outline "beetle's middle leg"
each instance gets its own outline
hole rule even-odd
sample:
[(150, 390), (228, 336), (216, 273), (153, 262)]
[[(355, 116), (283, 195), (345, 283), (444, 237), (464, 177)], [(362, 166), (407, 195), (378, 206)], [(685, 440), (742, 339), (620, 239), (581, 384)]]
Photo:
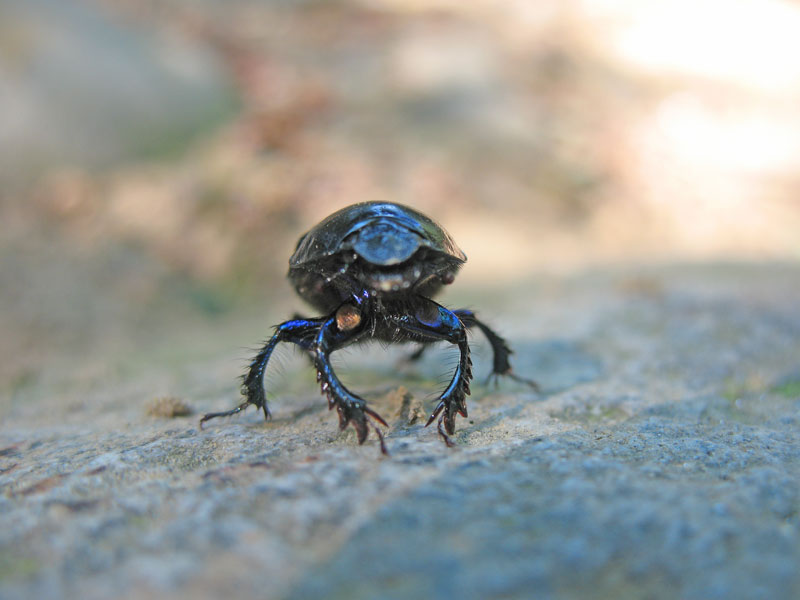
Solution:
[(264, 390), (264, 373), (271, 355), (278, 343), (285, 341), (294, 343), (307, 350), (312, 349), (314, 338), (325, 319), (295, 319), (285, 322), (276, 327), (276, 332), (252, 360), (247, 372), (243, 377), (241, 392), (246, 400), (232, 410), (205, 414), (200, 421), (201, 428), (207, 420), (219, 417), (227, 417), (242, 411), (250, 404), (262, 409), (266, 420), (271, 417)]

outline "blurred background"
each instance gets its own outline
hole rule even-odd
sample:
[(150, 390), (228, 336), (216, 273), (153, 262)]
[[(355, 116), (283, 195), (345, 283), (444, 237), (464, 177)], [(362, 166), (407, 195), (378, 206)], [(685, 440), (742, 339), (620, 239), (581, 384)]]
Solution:
[(12, 391), (41, 375), (60, 356), (76, 363), (198, 331), (208, 344), (207, 323), (223, 328), (245, 316), (264, 320), (265, 329), (239, 338), (242, 344), (255, 343), (271, 324), (301, 307), (283, 278), (297, 236), (335, 209), (362, 200), (386, 199), (414, 205), (444, 224), (470, 258), (459, 279), (460, 289), (516, 289), (539, 276), (621, 264), (798, 261), (800, 249), (800, 3), (783, 0), (677, 0), (668, 3), (651, 0), (349, 0), (1, 0), (0, 9), (0, 383)]

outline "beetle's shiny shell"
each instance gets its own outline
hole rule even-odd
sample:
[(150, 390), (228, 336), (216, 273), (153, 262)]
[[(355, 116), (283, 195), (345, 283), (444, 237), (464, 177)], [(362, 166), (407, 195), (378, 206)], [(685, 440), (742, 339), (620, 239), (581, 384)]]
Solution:
[(466, 261), (466, 257), (450, 236), (442, 227), (425, 215), (407, 206), (385, 202), (364, 202), (347, 207), (332, 214), (306, 233), (299, 241), (296, 249), (289, 262), (291, 269), (343, 252), (354, 252), (370, 263), (381, 266), (387, 266), (401, 263), (408, 260), (421, 246), (440, 252), (462, 262)]

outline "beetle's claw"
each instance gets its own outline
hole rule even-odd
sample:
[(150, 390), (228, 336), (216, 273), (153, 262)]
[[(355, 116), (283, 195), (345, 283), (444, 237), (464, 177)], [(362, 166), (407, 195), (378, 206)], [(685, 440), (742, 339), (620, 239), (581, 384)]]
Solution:
[(378, 427), (371, 423), (370, 423), (373, 427), (376, 434), (379, 440), (381, 451), (384, 456), (389, 456), (389, 453), (385, 444), (384, 437), (382, 432)]
[(456, 407), (455, 403), (452, 403), (446, 407), (444, 412), (440, 420), (444, 419), (443, 420), (445, 429), (448, 434), (453, 435), (455, 432), (455, 421), (456, 413), (460, 412)]
[(445, 407), (445, 400), (441, 400), (430, 416), (424, 427), (428, 427), (432, 423)]
[(364, 406), (363, 409), (368, 416), (373, 418), (383, 425), (384, 427), (388, 427), (388, 425), (384, 419), (377, 413), (366, 406)]
[(441, 400), (430, 416), (425, 426), (429, 426), (438, 416), (437, 431), (448, 447), (453, 447), (455, 444), (447, 434), (454, 434), (455, 428), (455, 420), (452, 408), (454, 404), (445, 400)]
[(439, 419), (437, 426), (438, 433), (443, 440), (447, 446), (451, 448), (457, 445), (449, 436), (445, 431), (443, 427), (443, 422), (444, 414)]
[(443, 434), (444, 431), (451, 435), (455, 432), (456, 413), (466, 418), (468, 415), (465, 398), (456, 398), (449, 398), (441, 400), (430, 416), (425, 426), (429, 426), (438, 416), (439, 419), (437, 428), (448, 446), (454, 445), (452, 441)]
[(339, 426), (340, 430), (346, 429), (347, 425), (352, 423), (357, 435), (359, 445), (363, 444), (367, 439), (368, 433), (367, 419), (363, 411), (356, 409), (346, 408), (344, 404), (340, 403), (337, 407), (337, 411), (339, 415)]
[(379, 440), (382, 454), (389, 455), (386, 447), (383, 434), (373, 420), (388, 428), (387, 423), (378, 413), (366, 406), (363, 400), (356, 398), (354, 400), (336, 397), (332, 392), (330, 386), (323, 382), (322, 387), (328, 398), (329, 410), (336, 406), (339, 419), (339, 430), (345, 430), (350, 423), (355, 429), (359, 445), (363, 444), (368, 437), (369, 427), (373, 428)]

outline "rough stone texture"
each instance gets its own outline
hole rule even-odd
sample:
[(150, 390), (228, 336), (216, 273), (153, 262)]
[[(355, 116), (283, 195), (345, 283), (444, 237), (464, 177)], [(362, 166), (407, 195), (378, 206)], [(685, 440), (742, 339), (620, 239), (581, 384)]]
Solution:
[[(429, 411), (449, 353), (433, 353), (420, 365), (395, 367), (402, 354), (353, 350), (347, 355), (345, 380), (391, 423), (386, 440), (393, 456), (381, 459), (375, 439), (359, 448), (351, 431), (339, 433), (305, 361), (285, 362), (282, 375), (272, 377), (274, 421), (265, 424), (255, 411), (198, 430), (196, 414), (236, 404), (236, 348), (262, 338), (264, 317), (171, 338), (172, 351), (149, 348), (123, 364), (110, 358), (94, 369), (54, 367), (50, 376), (5, 386), (0, 432), (0, 597), (159, 597), (358, 598), (790, 598), (800, 596), (800, 436), (800, 270), (795, 266), (706, 267), (593, 273), (565, 280), (542, 278), (488, 298), (488, 291), (462, 298), (512, 338), (517, 371), (542, 383), (542, 396), (514, 382), (473, 386), (469, 419), (459, 419), (455, 449), (448, 449), (417, 418), (419, 402)], [(160, 420), (146, 414), (146, 403), (166, 392), (178, 393), (196, 411), (194, 416)], [(486, 344), (476, 336), (476, 375), (481, 379), (489, 370)]]

